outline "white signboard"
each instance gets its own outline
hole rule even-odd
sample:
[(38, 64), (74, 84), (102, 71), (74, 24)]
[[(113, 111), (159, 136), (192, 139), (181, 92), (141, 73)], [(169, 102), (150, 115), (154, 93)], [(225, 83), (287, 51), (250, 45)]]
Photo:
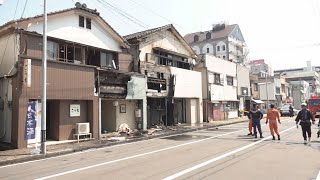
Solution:
[(70, 117), (79, 117), (80, 115), (80, 104), (71, 104), (70, 107)]

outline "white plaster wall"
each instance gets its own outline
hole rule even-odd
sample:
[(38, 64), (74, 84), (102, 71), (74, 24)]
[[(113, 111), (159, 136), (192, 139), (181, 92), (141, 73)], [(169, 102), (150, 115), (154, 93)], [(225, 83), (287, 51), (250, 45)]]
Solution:
[[(116, 128), (120, 128), (118, 127), (123, 123), (124, 123), (128, 124), (131, 129), (136, 129), (135, 111), (135, 106), (137, 102), (136, 100), (118, 100), (119, 104), (116, 108)], [(120, 106), (121, 104), (125, 104), (126, 106), (126, 113), (120, 113)]]
[(237, 88), (234, 86), (226, 86), (228, 85), (223, 86), (212, 84), (211, 85), (211, 100), (214, 101), (237, 101)]
[(202, 104), (202, 100), (200, 99), (186, 99), (186, 122), (189, 124), (194, 125), (199, 123), (203, 123), (203, 115)]
[[(268, 82), (268, 99), (271, 100), (276, 100), (275, 97), (275, 84), (273, 83)], [(259, 83), (260, 97), (260, 99), (265, 100), (267, 100), (266, 85), (265, 83)]]
[(182, 69), (180, 68), (170, 67), (171, 73), (175, 75), (176, 79), (175, 89), (174, 96), (176, 98), (198, 98), (202, 99), (202, 79), (201, 72), (194, 71)]
[(142, 106), (142, 112), (143, 130), (146, 130), (147, 128), (147, 99), (146, 101), (147, 95), (146, 91), (147, 89), (147, 81), (146, 77), (134, 76), (130, 76), (133, 78), (128, 82), (127, 86), (128, 90), (126, 100), (134, 99), (138, 100), (136, 99), (142, 100), (143, 105)]
[(208, 53), (207, 50), (208, 47), (209, 49), (209, 54), (213, 54), (214, 50), (213, 48), (214, 48), (212, 44), (208, 44), (207, 42), (207, 44), (203, 46), (202, 51), (202, 53)]
[(208, 71), (214, 72), (222, 74), (225, 74), (229, 76), (236, 77), (236, 64), (232, 62), (217, 58), (212, 55), (208, 54), (205, 55), (206, 66), (208, 69)]
[(145, 99), (146, 97), (146, 85), (147, 81), (145, 77), (131, 76), (131, 80), (128, 82), (127, 86), (128, 90), (126, 99)]
[[(140, 47), (139, 48), (141, 52), (140, 53), (140, 60), (142, 61), (146, 61), (146, 54), (148, 53), (152, 53), (152, 49), (156, 47), (162, 48), (167, 50), (186, 55), (186, 56), (191, 57), (191, 54), (184, 45), (180, 42), (178, 38), (174, 36), (174, 34), (167, 30), (154, 34), (149, 36), (148, 36), (144, 42), (140, 43)], [(191, 58), (189, 58), (189, 62), (191, 62)]]
[[(9, 35), (0, 37), (0, 77), (2, 77), (10, 72), (16, 61), (17, 61), (18, 53), (16, 42), (16, 36), (18, 35), (12, 34)], [(3, 60), (2, 58), (3, 56)]]
[(196, 54), (201, 54), (201, 51), (199, 47), (197, 46), (195, 46), (191, 48), (195, 51)]
[(205, 57), (205, 61), (207, 68), (209, 72), (219, 73), (221, 78), (222, 76), (224, 80), (224, 82), (223, 86), (219, 85), (211, 84), (210, 88), (211, 90), (211, 100), (216, 101), (230, 101), (237, 100), (237, 86), (236, 82), (237, 82), (236, 78), (234, 78), (234, 86), (231, 86), (227, 85), (227, 81), (226, 76), (236, 77), (236, 65), (235, 63), (220, 59), (215, 57), (211, 55), (206, 55)]
[[(69, 14), (62, 17), (58, 16), (49, 16), (48, 19), (48, 26), (47, 24), (48, 34), (46, 35), (53, 37), (71, 41), (96, 47), (109, 50), (121, 52), (120, 42), (114, 39), (110, 33), (108, 32), (101, 26), (91, 17), (91, 29), (87, 29), (85, 28), (79, 27), (79, 14), (73, 13), (75, 14)], [(38, 22), (33, 23), (29, 24), (28, 31), (34, 31), (40, 34), (44, 33), (43, 32), (43, 26), (42, 19), (39, 19)]]
[(240, 95), (242, 94), (241, 89), (241, 87), (247, 87), (249, 92), (248, 93), (249, 97), (251, 93), (250, 90), (250, 70), (244, 66), (240, 65), (237, 65), (237, 73), (238, 71), (237, 75), (238, 79), (237, 77), (238, 89), (238, 94)]

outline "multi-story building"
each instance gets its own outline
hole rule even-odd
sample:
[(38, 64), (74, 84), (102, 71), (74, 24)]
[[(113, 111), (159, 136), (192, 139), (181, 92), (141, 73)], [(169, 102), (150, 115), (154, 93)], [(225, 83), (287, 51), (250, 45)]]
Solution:
[[(90, 130), (94, 138), (98, 137), (102, 129), (115, 130), (120, 123), (125, 122), (134, 125), (136, 119), (134, 113), (136, 109), (143, 109), (143, 102), (145, 102), (145, 88), (146, 80), (144, 76), (129, 72), (132, 59), (131, 55), (125, 52), (129, 45), (99, 14), (96, 10), (89, 9), (84, 6), (58, 11), (48, 14), (47, 49), (47, 114), (46, 118), (47, 132), (47, 139), (52, 140), (66, 140), (73, 139), (77, 122), (89, 122)], [(0, 47), (6, 47), (0, 50), (1, 58), (0, 73), (0, 120), (2, 125), (0, 130), (2, 135), (1, 142), (9, 143), (16, 148), (23, 148), (40, 139), (42, 82), (42, 38), (43, 17), (42, 15), (9, 22), (0, 27)], [(31, 110), (36, 111), (32, 117), (27, 116)], [(142, 118), (146, 120), (145, 112)], [(27, 139), (24, 137), (32, 137)]]
[(259, 84), (258, 82), (259, 88), (259, 95), (262, 101), (266, 102), (265, 103), (262, 107), (262, 109), (266, 110), (270, 104), (274, 104), (277, 107), (281, 107), (283, 103), (283, 97), (285, 94), (285, 90), (286, 86), (285, 85), (285, 81), (283, 77), (279, 78), (279, 77), (272, 76), (274, 77), (260, 78), (259, 79)]
[(250, 68), (250, 70), (251, 74), (256, 75), (259, 77), (272, 76), (274, 75), (272, 68), (267, 64), (266, 64), (264, 59), (261, 59), (257, 60), (253, 60), (249, 62)]
[(203, 122), (202, 109), (202, 102), (201, 73), (192, 70), (195, 61), (196, 55), (192, 49), (185, 41), (172, 24), (128, 35), (124, 37), (131, 44), (130, 53), (133, 55), (134, 59), (133, 67), (134, 71), (147, 75), (147, 99), (148, 123), (149, 125), (162, 123), (170, 125), (180, 123), (194, 124)]
[(200, 63), (194, 68), (198, 71), (202, 73), (202, 92), (204, 100), (204, 117), (208, 121), (225, 119), (238, 117), (239, 100), (237, 98), (237, 67), (236, 63), (224, 60), (216, 57), (210, 54), (200, 55)]
[(222, 59), (228, 60), (234, 62), (245, 64), (247, 63), (247, 58), (248, 50), (243, 36), (240, 29), (239, 25), (235, 24), (229, 25), (225, 23), (219, 24), (214, 24), (211, 30), (203, 32), (197, 32), (188, 34), (184, 36), (184, 37), (187, 42), (197, 54), (206, 54), (204, 53), (210, 54)]
[(302, 68), (288, 69), (279, 70), (275, 71), (275, 74), (284, 76), (285, 77), (287, 82), (298, 81), (304, 81), (308, 82), (310, 87), (309, 88), (308, 87), (310, 96), (315, 95), (320, 95), (320, 80), (319, 71), (320, 73), (319, 67), (312, 67), (310, 61), (307, 61), (307, 67)]

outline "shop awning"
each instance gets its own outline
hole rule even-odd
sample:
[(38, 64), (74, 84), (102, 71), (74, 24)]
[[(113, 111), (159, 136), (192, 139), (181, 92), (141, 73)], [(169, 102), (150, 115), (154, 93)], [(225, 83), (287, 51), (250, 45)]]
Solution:
[(258, 100), (252, 99), (253, 102), (257, 104), (264, 104), (264, 102), (260, 100)]

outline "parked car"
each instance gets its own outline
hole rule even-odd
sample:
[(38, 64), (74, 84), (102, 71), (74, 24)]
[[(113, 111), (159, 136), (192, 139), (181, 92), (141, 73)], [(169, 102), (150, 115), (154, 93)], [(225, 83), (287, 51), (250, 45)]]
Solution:
[[(280, 108), (280, 112), (281, 116), (290, 116), (290, 112), (289, 109), (290, 105), (284, 105)], [(298, 110), (296, 109), (292, 106), (293, 108), (293, 114), (294, 116), (298, 114)]]

